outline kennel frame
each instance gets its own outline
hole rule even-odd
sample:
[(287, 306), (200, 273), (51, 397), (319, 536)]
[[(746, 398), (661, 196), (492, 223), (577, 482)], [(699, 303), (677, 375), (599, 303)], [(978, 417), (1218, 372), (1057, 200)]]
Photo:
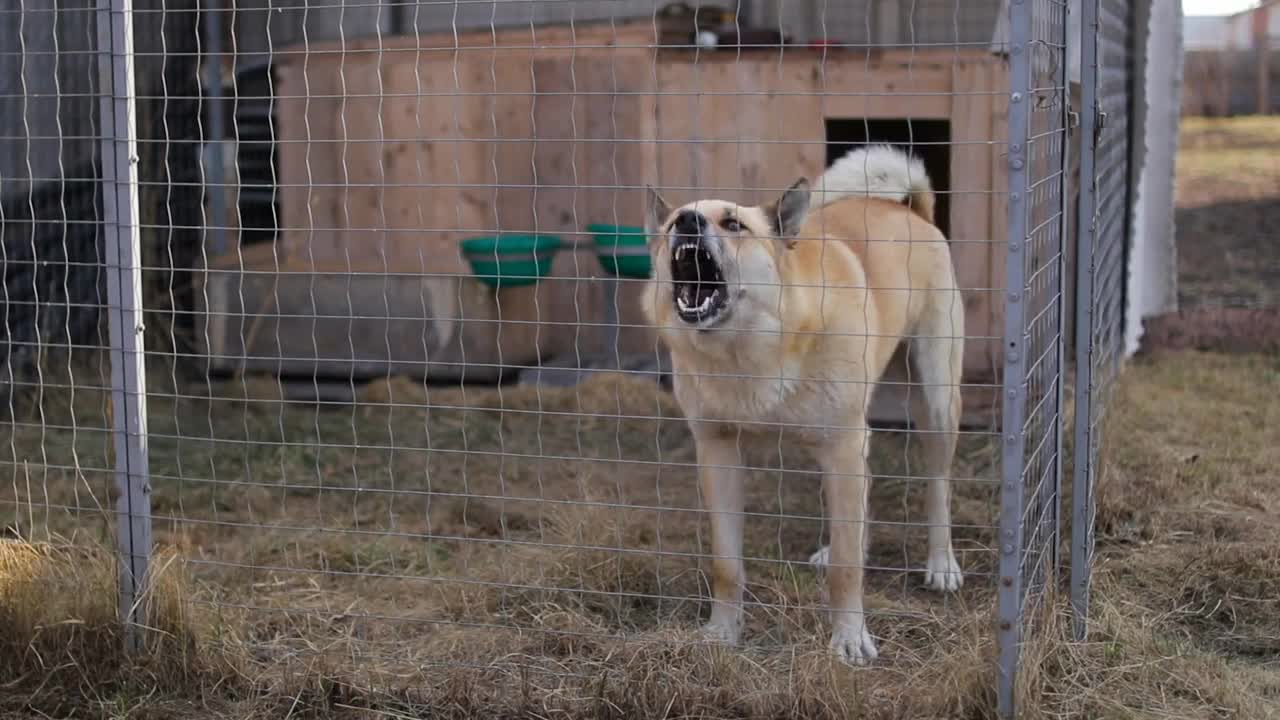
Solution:
[[(104, 205), (103, 224), (108, 242), (107, 268), (113, 378), (113, 437), (116, 441), (117, 485), (122, 499), (115, 508), (121, 517), (119, 541), (124, 567), (121, 607), (130, 622), (149, 549), (150, 511), (147, 505), (148, 490), (145, 413), (146, 390), (143, 372), (141, 281), (136, 152), (131, 63), (130, 0), (99, 0), (100, 31), (111, 35), (102, 45), (111, 49), (101, 57), (103, 74), (113, 79), (111, 90), (101, 89), (100, 108), (103, 119), (103, 188), (108, 201)], [(1018, 315), (1004, 314), (1006, 336), (1015, 338), (1015, 352), (1002, 358), (1008, 366), (1023, 371), (1004, 373), (1005, 428), (1020, 428), (1027, 419), (1027, 391), (1024, 386), (1030, 355), (1017, 345), (1028, 332), (1027, 299), (1005, 298), (1018, 306)], [(1033, 181), (1027, 144), (1020, 147), (1016, 137), (1030, 135), (1032, 112), (1028, 103), (1009, 97), (1011, 106), (1024, 102), (1011, 116), (1007, 162), (1012, 171), (1009, 183), (1025, 202)], [(1107, 265), (1101, 260), (1123, 258), (1125, 229), (1105, 235), (1108, 242), (1092, 248), (1090, 267), (1080, 264), (1079, 275), (1091, 279), (1090, 292), (1115, 281), (1123, 262)], [(1003, 481), (1019, 501), (1010, 501), (1009, 507), (1026, 504), (1025, 455), (1007, 447), (1003, 450), (1011, 464), (1004, 467)], [(1014, 2), (1012, 48), (1029, 48), (1035, 40), (1034, 15), (1029, 3)], [(1008, 211), (1009, 259), (1027, 248), (1014, 246), (1029, 234), (1029, 217), (1013, 202)], [(1102, 157), (1087, 175), (1094, 179), (1098, 167), (1103, 167), (1105, 187), (1114, 189), (1127, 181), (1128, 164)], [(1091, 346), (1088, 366), (1110, 374), (1109, 363), (1118, 363), (1121, 353), (1110, 345), (1100, 344), (1096, 349)], [(1115, 310), (1100, 309), (1112, 313), (1109, 321), (1092, 312), (1086, 336), (1091, 342), (1102, 340), (1103, 334), (1114, 332)], [(1021, 620), (1021, 597), (1014, 589), (1001, 596), (1001, 620)], [(1017, 261), (1004, 264), (1008, 288), (1026, 287), (1027, 268)], [(1081, 232), (1099, 218), (1091, 193), (1080, 209)], [(1012, 712), (1012, 668), (1001, 686), (1002, 712)], [(1002, 513), (1001, 532), (1026, 530), (1021, 520)], [(1102, 402), (1101, 383), (1087, 382), (1083, 394), (1090, 401)], [(1117, 200), (1109, 208), (1105, 222), (1122, 222), (1127, 219)], [(1093, 96), (1095, 105), (1102, 108), (1107, 95), (1096, 87), (1090, 92), (1086, 74), (1086, 101)], [(1006, 631), (1012, 640), (1002, 640), (1002, 650), (1016, 647), (1016, 633), (1021, 624), (1012, 622)], [(1032, 88), (1031, 74), (1020, 74), (1009, 81), (1016, 87)], [(1010, 559), (1002, 562), (1017, 578), (1023, 576), (1026, 568)], [(1005, 442), (1025, 448), (1026, 438), (1011, 430)], [(1096, 429), (1097, 415), (1084, 412), (1087, 433)], [(1123, 74), (1124, 65), (1112, 61), (1105, 69)], [(1077, 446), (1077, 452), (1093, 453), (1092, 442)], [(1128, 6), (1121, 0), (1108, 0), (1109, 9)], [(1089, 554), (1085, 552), (1080, 569), (1087, 575)], [(1057, 351), (1060, 359), (1064, 338), (1061, 325)], [(1058, 373), (1056, 389), (1061, 398), (1062, 378)], [(1086, 459), (1083, 472), (1090, 472), (1093, 459)], [(1086, 143), (1086, 158), (1092, 157), (1092, 144)], [(1089, 311), (1099, 310), (1087, 296)], [(1086, 128), (1096, 118), (1086, 113)], [(1061, 446), (1061, 416), (1056, 428)], [(1067, 193), (1059, 193), (1059, 198), (1065, 205)], [(1090, 514), (1079, 515), (1091, 523)], [(1077, 416), (1076, 427), (1079, 433), (1081, 420)], [(1010, 668), (1017, 666), (1015, 653)], [(1005, 701), (1006, 685), (1010, 694)]]

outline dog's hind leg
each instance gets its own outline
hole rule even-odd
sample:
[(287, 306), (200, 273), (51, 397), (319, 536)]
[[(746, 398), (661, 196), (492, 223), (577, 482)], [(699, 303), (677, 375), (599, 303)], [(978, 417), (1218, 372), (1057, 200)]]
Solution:
[(913, 424), (920, 433), (924, 450), (924, 473), (927, 478), (928, 552), (925, 581), (929, 588), (940, 591), (953, 591), (961, 588), (963, 577), (952, 546), (950, 505), (952, 464), (956, 450), (961, 412), (961, 396), (960, 387), (963, 358), (964, 326), (963, 303), (958, 291), (937, 292), (922, 315), (910, 344), (911, 361), (915, 373), (911, 409)]
[(703, 627), (703, 633), (710, 640), (731, 644), (738, 642), (743, 622), (742, 600), (745, 577), (743, 557), (743, 544), (745, 493), (741, 454), (736, 433), (727, 433), (720, 429), (702, 427), (695, 430), (697, 456), (703, 502), (710, 518), (712, 546), (712, 609), (710, 619)]

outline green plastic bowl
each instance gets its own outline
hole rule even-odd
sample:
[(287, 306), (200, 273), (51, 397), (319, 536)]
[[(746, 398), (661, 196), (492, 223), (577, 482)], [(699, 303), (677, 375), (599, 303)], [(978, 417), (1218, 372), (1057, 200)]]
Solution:
[(474, 276), (485, 284), (495, 288), (533, 285), (550, 272), (556, 251), (563, 245), (561, 237), (548, 235), (501, 235), (503, 236), (467, 238), (459, 243), (462, 253), (471, 266)]
[(593, 235), (597, 257), (603, 269), (612, 275), (633, 278), (649, 278), (652, 271), (652, 266), (645, 229), (641, 227), (601, 224), (590, 224), (587, 228)]

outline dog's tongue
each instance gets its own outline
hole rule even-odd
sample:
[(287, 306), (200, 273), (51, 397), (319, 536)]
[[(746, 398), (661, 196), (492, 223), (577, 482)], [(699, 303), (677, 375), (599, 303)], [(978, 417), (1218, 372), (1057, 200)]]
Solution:
[(697, 290), (697, 285), (694, 283), (683, 283), (680, 289), (681, 297), (685, 304), (690, 307), (696, 306)]

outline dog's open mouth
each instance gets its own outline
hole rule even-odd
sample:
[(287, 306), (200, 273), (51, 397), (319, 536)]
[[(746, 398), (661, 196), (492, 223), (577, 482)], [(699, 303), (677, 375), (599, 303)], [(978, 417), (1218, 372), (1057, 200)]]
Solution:
[(727, 294), (723, 272), (720, 264), (700, 239), (689, 239), (678, 244), (672, 251), (671, 274), (673, 285), (673, 300), (678, 314), (683, 321), (694, 324), (701, 324), (719, 315), (724, 308)]

